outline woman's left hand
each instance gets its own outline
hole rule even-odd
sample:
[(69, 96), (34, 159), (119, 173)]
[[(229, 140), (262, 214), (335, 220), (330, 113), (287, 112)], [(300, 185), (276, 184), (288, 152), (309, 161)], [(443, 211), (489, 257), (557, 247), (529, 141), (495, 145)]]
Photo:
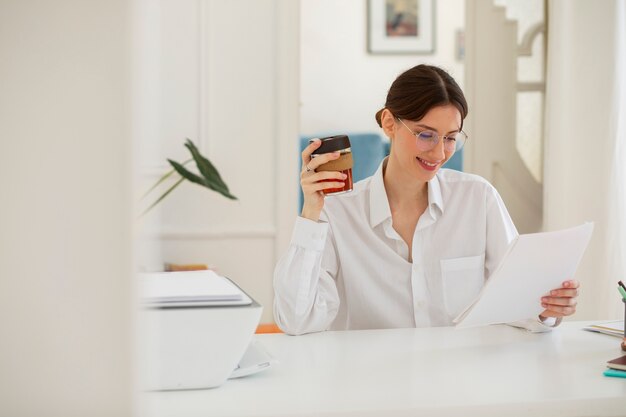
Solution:
[(541, 299), (541, 304), (545, 309), (540, 315), (541, 318), (554, 317), (558, 318), (573, 315), (576, 310), (579, 282), (575, 280), (568, 280), (563, 282), (562, 287), (551, 291), (549, 295), (543, 296)]

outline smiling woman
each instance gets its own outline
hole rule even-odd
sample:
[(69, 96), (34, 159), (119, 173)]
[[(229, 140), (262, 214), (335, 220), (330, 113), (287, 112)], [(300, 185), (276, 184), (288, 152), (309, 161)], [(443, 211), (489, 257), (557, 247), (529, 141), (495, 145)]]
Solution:
[[(390, 155), (385, 158), (374, 175), (357, 183), (351, 193), (326, 198), (323, 190), (341, 185), (345, 179), (340, 172), (315, 171), (321, 165), (339, 158), (338, 153), (326, 153), (311, 159), (312, 154), (321, 144), (314, 140), (302, 153), (301, 183), (304, 199), (302, 214), (297, 220), (290, 247), (276, 267), (274, 278), (275, 291), (274, 314), (278, 325), (287, 333), (296, 334), (332, 329), (336, 330), (411, 327), (450, 326), (457, 314), (474, 300), (517, 232), (502, 200), (494, 187), (479, 176), (440, 168), (466, 139), (462, 123), (469, 110), (463, 92), (451, 76), (437, 66), (420, 65), (403, 72), (391, 85), (384, 108), (377, 112), (376, 120), (392, 144)], [(521, 325), (532, 330), (546, 330), (557, 321), (549, 318), (574, 314), (578, 283), (567, 281), (550, 296), (536, 301), (546, 308), (540, 317), (530, 318)]]
[[(434, 172), (452, 157), (456, 150), (460, 148), (464, 142), (466, 137), (465, 133), (460, 129), (459, 112), (453, 105), (436, 106), (431, 110), (417, 123), (409, 121), (404, 121), (386, 109), (382, 113), (382, 123), (389, 128), (395, 128), (397, 123), (401, 124), (396, 135), (403, 138), (402, 143), (397, 145), (407, 148), (402, 152), (396, 152), (392, 154), (412, 155), (417, 151), (418, 155), (414, 157), (426, 171)], [(441, 130), (433, 126), (445, 126), (443, 133), (437, 133)], [(425, 181), (432, 179), (428, 177)]]
[[(396, 166), (403, 167), (405, 172), (410, 172), (409, 167), (417, 162), (427, 175), (417, 174), (424, 183), (430, 180), (438, 168), (451, 158), (459, 145), (458, 150), (464, 144), (466, 135), (462, 130), (463, 122), (469, 110), (463, 92), (453, 78), (444, 70), (432, 66), (420, 65), (410, 69), (396, 79), (389, 90), (384, 108), (377, 112), (376, 121), (390, 139), (393, 146), (405, 148), (400, 152), (391, 152), (390, 159), (398, 159), (397, 164), (392, 164), (390, 169), (394, 172)], [(417, 152), (420, 154), (410, 158), (408, 164), (403, 162), (403, 158), (411, 156)], [(399, 144), (394, 139), (395, 135), (404, 138)], [(409, 139), (411, 134), (415, 136), (414, 140)]]

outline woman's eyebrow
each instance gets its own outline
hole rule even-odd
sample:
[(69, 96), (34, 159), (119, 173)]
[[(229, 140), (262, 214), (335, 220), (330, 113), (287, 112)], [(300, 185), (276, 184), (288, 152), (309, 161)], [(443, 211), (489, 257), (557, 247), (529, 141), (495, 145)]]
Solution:
[[(422, 124), (418, 124), (415, 126), (421, 127), (425, 129), (431, 130), (437, 132), (437, 129), (433, 127), (426, 125)], [(460, 127), (459, 129), (453, 130), (446, 133), (446, 134), (455, 133), (453, 132), (458, 132), (460, 131)]]

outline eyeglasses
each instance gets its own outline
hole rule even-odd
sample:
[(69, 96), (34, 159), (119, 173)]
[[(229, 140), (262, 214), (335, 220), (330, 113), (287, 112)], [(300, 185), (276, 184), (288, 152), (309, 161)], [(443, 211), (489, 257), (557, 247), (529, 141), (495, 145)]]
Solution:
[(408, 127), (399, 117), (395, 118), (416, 137), (416, 146), (422, 151), (428, 151), (434, 148), (439, 142), (440, 138), (443, 138), (444, 148), (447, 152), (455, 152), (461, 149), (468, 138), (468, 135), (462, 131), (455, 132), (448, 135), (440, 136), (437, 132), (430, 130), (424, 130), (420, 132), (415, 132)]

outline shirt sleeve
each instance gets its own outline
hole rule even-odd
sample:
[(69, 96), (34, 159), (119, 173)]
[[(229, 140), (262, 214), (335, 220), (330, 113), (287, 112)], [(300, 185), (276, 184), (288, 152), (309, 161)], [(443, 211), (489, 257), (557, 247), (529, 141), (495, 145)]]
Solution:
[(287, 252), (277, 263), (274, 273), (274, 317), (277, 324), (285, 333), (295, 335), (319, 331), (327, 330), (337, 315), (340, 301), (335, 280), (338, 269), (338, 264), (329, 224), (325, 222), (315, 222), (298, 216), (296, 221), (291, 241)]

